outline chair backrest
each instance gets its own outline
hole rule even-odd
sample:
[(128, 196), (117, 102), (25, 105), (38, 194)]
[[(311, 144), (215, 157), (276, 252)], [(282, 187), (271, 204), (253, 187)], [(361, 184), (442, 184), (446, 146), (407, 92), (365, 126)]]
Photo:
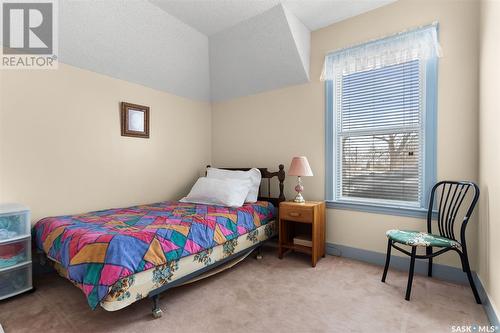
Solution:
[(480, 192), (478, 187), (475, 183), (467, 181), (440, 181), (433, 186), (430, 199), (427, 222), (428, 226), (428, 232), (431, 233), (433, 209), (437, 209), (437, 224), (440, 235), (447, 238), (457, 241), (455, 234), (455, 221), (461, 219), (462, 223), (460, 230), (460, 243), (465, 247), (465, 229), (479, 197)]

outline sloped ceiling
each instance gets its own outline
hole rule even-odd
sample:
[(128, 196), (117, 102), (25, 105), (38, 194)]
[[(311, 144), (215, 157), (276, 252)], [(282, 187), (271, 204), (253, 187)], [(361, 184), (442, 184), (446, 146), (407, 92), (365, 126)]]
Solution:
[(181, 0), (60, 0), (59, 5), (59, 60), (65, 63), (196, 100), (224, 100), (291, 85), (307, 82), (309, 78), (310, 31), (389, 3), (396, 0)]
[(339, 21), (374, 9), (390, 3), (397, 0), (149, 0), (154, 4), (206, 35), (210, 36), (260, 14), (278, 5), (282, 4), (305, 25), (309, 30), (313, 31)]
[(86, 1), (64, 0), (59, 2), (59, 58), (61, 62), (140, 84), (177, 95), (197, 100), (210, 100), (209, 67), (209, 52), (208, 37), (145, 0), (124, 1)]
[(222, 31), (239, 23), (263, 13), (280, 3), (276, 0), (216, 0), (184, 0), (180, 1), (170, 0), (149, 0), (163, 10), (173, 15), (205, 35), (209, 36)]
[(210, 54), (211, 92), (212, 100), (219, 101), (256, 93), (290, 85), (308, 82), (310, 31), (297, 20), (291, 22), (297, 38), (301, 42), (297, 44), (283, 6), (279, 5), (264, 13), (222, 31), (210, 37)]

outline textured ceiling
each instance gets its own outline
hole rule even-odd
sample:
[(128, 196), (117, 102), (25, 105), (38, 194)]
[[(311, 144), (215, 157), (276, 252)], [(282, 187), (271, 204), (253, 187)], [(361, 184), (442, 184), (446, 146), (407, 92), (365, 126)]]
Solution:
[(194, 0), (59, 0), (59, 58), (61, 62), (185, 97), (197, 100), (224, 100), (290, 85), (308, 82), (309, 76), (310, 31), (389, 3), (395, 0)]
[(136, 83), (181, 96), (197, 100), (210, 100), (209, 71), (209, 53), (208, 38), (189, 26), (145, 0), (82, 1), (64, 0), (59, 2), (59, 58), (61, 62)]
[(299, 20), (290, 20), (282, 6), (278, 5), (264, 13), (229, 28), (210, 37), (210, 64), (211, 92), (212, 100), (219, 101), (256, 93), (289, 85), (304, 83), (308, 81), (309, 66), (310, 32)]
[(376, 8), (395, 1), (396, 0), (149, 0), (154, 4), (206, 35), (211, 35), (224, 30), (250, 18), (263, 13), (281, 3), (306, 26), (309, 30), (313, 31), (341, 20)]

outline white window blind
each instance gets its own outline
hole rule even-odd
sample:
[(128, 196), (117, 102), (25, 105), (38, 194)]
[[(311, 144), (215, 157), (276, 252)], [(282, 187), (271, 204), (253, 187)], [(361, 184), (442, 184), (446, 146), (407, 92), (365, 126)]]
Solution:
[(418, 206), (422, 200), (424, 127), (423, 122), (425, 71), (421, 60), (413, 60), (408, 62), (346, 74), (341, 74), (336, 77), (334, 89), (334, 109), (337, 110), (335, 122), (336, 142), (336, 162), (335, 197), (340, 200), (372, 201)]
[(423, 216), (428, 199), (428, 193), (435, 181), (436, 169), (437, 60), (442, 54), (437, 35), (437, 22), (429, 25), (332, 52), (326, 55), (321, 79), (325, 81), (326, 93), (326, 198), (329, 207), (360, 210), (410, 216)]

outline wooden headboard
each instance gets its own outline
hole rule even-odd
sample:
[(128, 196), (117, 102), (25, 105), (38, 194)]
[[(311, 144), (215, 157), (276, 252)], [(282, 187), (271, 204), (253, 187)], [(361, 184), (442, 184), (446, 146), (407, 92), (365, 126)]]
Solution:
[[(259, 188), (259, 195), (258, 200), (271, 202), (275, 207), (279, 207), (279, 203), (286, 200), (284, 194), (284, 184), (285, 176), (284, 165), (280, 164), (278, 167), (279, 171), (274, 172), (270, 172), (267, 168), (257, 168), (260, 170), (263, 181), (267, 181), (267, 196), (261, 192), (262, 185)], [(271, 197), (271, 178), (277, 177), (279, 185), (279, 197)], [(221, 169), (239, 171), (247, 171), (252, 168), (219, 168)], [(207, 169), (212, 166), (207, 165)]]

